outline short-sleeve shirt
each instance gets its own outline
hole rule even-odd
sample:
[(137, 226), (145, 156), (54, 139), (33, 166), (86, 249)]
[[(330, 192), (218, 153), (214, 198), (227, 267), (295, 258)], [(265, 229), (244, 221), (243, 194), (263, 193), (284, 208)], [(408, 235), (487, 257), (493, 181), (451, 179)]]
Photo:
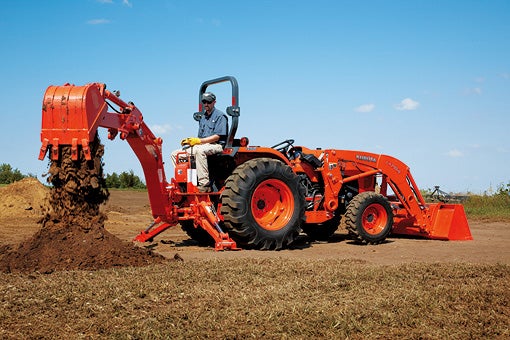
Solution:
[(221, 111), (215, 108), (214, 109), (209, 117), (204, 114), (200, 120), (199, 123), (198, 138), (204, 138), (216, 134), (220, 136), (220, 143), (224, 143), (226, 141), (227, 131), (227, 123), (228, 123), (226, 115)]

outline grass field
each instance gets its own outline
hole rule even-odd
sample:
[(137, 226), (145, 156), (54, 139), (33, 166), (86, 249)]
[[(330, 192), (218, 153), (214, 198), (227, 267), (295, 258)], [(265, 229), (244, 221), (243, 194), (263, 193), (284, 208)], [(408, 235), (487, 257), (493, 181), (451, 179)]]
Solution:
[(380, 338), (437, 339), (510, 338), (510, 265), (431, 264), (410, 264), (394, 266), (372, 266), (359, 262), (340, 260), (284, 260), (275, 258), (262, 260), (250, 259), (228, 261), (208, 260), (188, 262), (172, 261), (166, 264), (139, 268), (122, 268), (102, 271), (56, 272), (50, 275), (24, 275), (0, 274), (0, 338), (113, 338), (117, 339), (192, 338), (241, 339), (248, 338), (291, 339), (327, 338), (343, 339)]
[[(56, 271), (50, 274), (0, 274), (0, 339), (169, 339), (211, 338), (216, 339), (314, 339), (510, 339), (510, 261), (488, 250), (506, 249), (507, 229), (479, 223), (477, 248), (464, 248), (438, 241), (420, 253), (426, 241), (416, 240), (406, 259), (417, 257), (411, 262), (402, 262), (405, 239), (399, 239), (377, 248), (356, 246), (356, 258), (322, 257), (282, 258), (283, 252), (254, 252), (251, 258), (230, 258), (226, 256), (209, 256), (187, 260), (186, 247), (182, 248), (184, 261), (170, 260), (165, 264), (142, 267), (127, 267), (93, 271)], [(507, 196), (494, 195), (472, 197), (463, 204), (469, 219), (509, 221), (510, 203)], [(122, 194), (112, 217), (123, 228), (134, 212), (145, 211), (147, 203), (141, 201)], [(393, 265), (376, 265), (365, 260), (372, 254), (380, 257), (394, 249), (398, 251)], [(465, 258), (460, 249), (470, 249), (468, 261), (435, 261), (430, 249), (454, 258)], [(321, 250), (319, 244), (309, 248), (292, 250), (309, 256)], [(487, 264), (474, 264), (476, 259), (486, 259), (488, 255), (495, 260)], [(346, 246), (349, 241), (342, 241), (335, 246)], [(445, 252), (450, 246), (458, 251)], [(13, 232), (3, 228), (5, 236)]]
[(469, 219), (470, 218), (477, 218), (489, 220), (497, 220), (510, 221), (510, 195), (507, 193), (500, 193), (492, 196), (484, 196), (476, 195), (470, 196), (466, 202), (464, 202), (464, 208)]

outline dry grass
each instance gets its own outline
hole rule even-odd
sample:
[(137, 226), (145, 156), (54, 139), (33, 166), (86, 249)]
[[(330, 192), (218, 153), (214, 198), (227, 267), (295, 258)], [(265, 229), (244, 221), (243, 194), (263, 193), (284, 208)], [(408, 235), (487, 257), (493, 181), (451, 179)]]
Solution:
[(284, 260), (276, 258), (260, 260), (250, 259), (228, 261), (222, 260), (175, 262), (140, 268), (123, 268), (91, 272), (58, 272), (48, 275), (26, 275), (0, 274), (0, 338), (113, 338), (117, 339), (200, 338), (242, 339), (246, 338), (293, 339), (326, 338), (392, 338), (431, 339), (510, 338), (510, 265), (432, 264), (415, 264), (379, 267), (342, 260)]

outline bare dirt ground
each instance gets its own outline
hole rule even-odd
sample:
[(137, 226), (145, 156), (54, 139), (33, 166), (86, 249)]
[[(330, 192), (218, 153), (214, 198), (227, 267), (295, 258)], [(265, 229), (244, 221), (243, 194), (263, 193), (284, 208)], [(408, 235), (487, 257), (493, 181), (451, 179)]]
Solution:
[[(346, 230), (339, 230), (329, 242), (311, 244), (305, 236), (300, 237), (293, 248), (280, 251), (260, 251), (250, 250), (217, 252), (210, 248), (198, 246), (177, 226), (158, 236), (153, 243), (134, 246), (131, 239), (151, 222), (150, 209), (146, 192), (112, 190), (108, 202), (85, 219), (70, 211), (72, 219), (47, 213), (46, 195), (53, 192), (34, 179), (26, 179), (0, 189), (0, 302), (0, 339), (116, 339), (199, 338), (236, 339), (253, 338), (276, 339), (445, 339), (509, 339), (510, 319), (509, 222), (493, 222), (469, 221), (474, 241), (448, 242), (393, 237), (378, 246), (361, 246), (348, 239)], [(57, 193), (52, 201), (61, 202)], [(79, 202), (79, 198), (62, 201)]]
[[(469, 263), (492, 264), (499, 263), (510, 264), (510, 254), (508, 247), (510, 240), (510, 222), (487, 222), (470, 220), (469, 223), (474, 240), (452, 242), (390, 237), (386, 243), (373, 246), (362, 246), (350, 241), (345, 230), (339, 229), (329, 242), (309, 242), (305, 236), (301, 237), (293, 248), (280, 251), (263, 251), (251, 250), (216, 252), (213, 248), (199, 247), (177, 226), (172, 228), (159, 235), (152, 243), (139, 244), (169, 258), (173, 258), (177, 252), (184, 260), (206, 259), (275, 258), (317, 259), (344, 259), (360, 261), (375, 265), (387, 265), (417, 262), (436, 263)], [(3, 237), (0, 241), (0, 249), (18, 244), (38, 231), (41, 225), (37, 223), (41, 214), (39, 203), (43, 196), (38, 189), (27, 192), (26, 188), (15, 193), (11, 192), (0, 203), (0, 232)], [(105, 229), (122, 240), (129, 242), (151, 222), (150, 208), (146, 192), (111, 190), (109, 201), (101, 208), (107, 215)]]

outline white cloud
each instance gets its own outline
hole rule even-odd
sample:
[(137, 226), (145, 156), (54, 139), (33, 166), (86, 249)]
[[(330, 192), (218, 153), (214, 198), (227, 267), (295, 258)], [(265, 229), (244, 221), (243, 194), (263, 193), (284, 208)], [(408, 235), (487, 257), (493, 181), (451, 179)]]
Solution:
[(460, 150), (456, 149), (453, 149), (447, 152), (447, 156), (454, 158), (458, 158), (463, 156), (463, 154)]
[(110, 21), (106, 19), (94, 19), (87, 21), (87, 23), (93, 25), (106, 24), (110, 23)]
[(466, 95), (481, 95), (482, 93), (482, 89), (480, 87), (477, 87), (473, 88), (469, 88), (464, 91)]
[(169, 124), (159, 125), (155, 124), (155, 125), (150, 126), (150, 128), (154, 134), (158, 134), (160, 135), (168, 133), (177, 129)]
[(370, 112), (374, 110), (375, 106), (374, 104), (365, 104), (361, 105), (356, 108), (355, 107), (355, 111), (360, 112), (367, 113), (365, 112)]
[(405, 111), (411, 110), (415, 110), (419, 107), (420, 103), (411, 99), (412, 98), (405, 98), (399, 103), (394, 105), (395, 109)]
[[(98, 2), (104, 4), (112, 4), (115, 2), (112, 0), (95, 0)], [(129, 6), (127, 7), (132, 7), (132, 5), (130, 1), (128, 0), (122, 0), (122, 5)]]

